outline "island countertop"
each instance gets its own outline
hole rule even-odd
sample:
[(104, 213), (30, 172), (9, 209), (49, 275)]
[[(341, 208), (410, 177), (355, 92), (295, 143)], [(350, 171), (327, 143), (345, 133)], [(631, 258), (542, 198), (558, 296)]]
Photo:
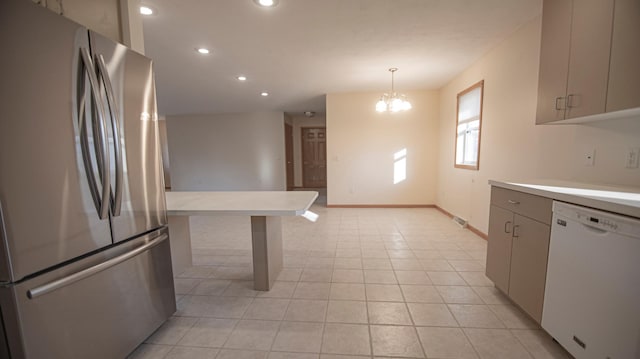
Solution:
[(298, 216), (304, 214), (317, 198), (319, 192), (311, 191), (222, 191), (200, 192), (184, 192), (166, 192), (167, 210), (169, 216), (214, 215), (277, 216)]
[(490, 185), (522, 192), (549, 198), (560, 201), (584, 206), (621, 214), (633, 217), (640, 218), (640, 187), (627, 187), (554, 180), (499, 181), (497, 180), (489, 180)]

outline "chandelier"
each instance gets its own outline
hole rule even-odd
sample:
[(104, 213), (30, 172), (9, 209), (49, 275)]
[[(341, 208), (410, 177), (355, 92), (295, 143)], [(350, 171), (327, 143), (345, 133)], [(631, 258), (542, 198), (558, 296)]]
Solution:
[(376, 104), (376, 112), (384, 112), (388, 111), (392, 112), (396, 112), (408, 110), (412, 108), (412, 106), (404, 94), (399, 94), (395, 92), (394, 85), (394, 73), (399, 69), (395, 68), (390, 68), (389, 70), (391, 73), (391, 90), (390, 94), (384, 93)]

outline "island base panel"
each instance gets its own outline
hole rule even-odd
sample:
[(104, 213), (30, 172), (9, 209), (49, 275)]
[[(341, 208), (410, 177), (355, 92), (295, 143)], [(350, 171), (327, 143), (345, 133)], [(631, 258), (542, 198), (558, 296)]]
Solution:
[(283, 266), (283, 254), (282, 231), (281, 218), (269, 216), (252, 216), (251, 219), (253, 262), (254, 290), (267, 291), (271, 289)]
[(192, 252), (189, 221), (189, 216), (168, 216), (169, 232), (173, 272), (176, 276), (182, 273), (183, 271), (192, 266)]

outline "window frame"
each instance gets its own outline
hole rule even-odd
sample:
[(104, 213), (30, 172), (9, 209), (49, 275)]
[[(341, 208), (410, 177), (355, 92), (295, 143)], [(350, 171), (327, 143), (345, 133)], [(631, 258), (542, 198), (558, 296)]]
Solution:
[[(454, 168), (474, 170), (479, 170), (481, 141), (482, 125), (483, 109), (484, 87), (484, 80), (480, 80), (457, 94), (456, 115), (456, 124), (454, 130)], [(480, 105), (478, 117), (479, 124), (478, 127), (477, 156), (476, 161), (474, 165), (466, 164), (457, 164), (458, 150), (458, 140), (459, 138), (458, 133), (460, 109), (460, 99), (470, 92), (478, 88), (480, 89)]]

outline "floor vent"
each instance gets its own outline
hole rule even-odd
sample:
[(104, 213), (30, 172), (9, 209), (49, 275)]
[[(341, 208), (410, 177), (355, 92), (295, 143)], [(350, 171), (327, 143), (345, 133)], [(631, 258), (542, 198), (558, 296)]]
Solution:
[(467, 221), (464, 219), (457, 216), (454, 216), (452, 220), (462, 228), (466, 228), (467, 226)]

